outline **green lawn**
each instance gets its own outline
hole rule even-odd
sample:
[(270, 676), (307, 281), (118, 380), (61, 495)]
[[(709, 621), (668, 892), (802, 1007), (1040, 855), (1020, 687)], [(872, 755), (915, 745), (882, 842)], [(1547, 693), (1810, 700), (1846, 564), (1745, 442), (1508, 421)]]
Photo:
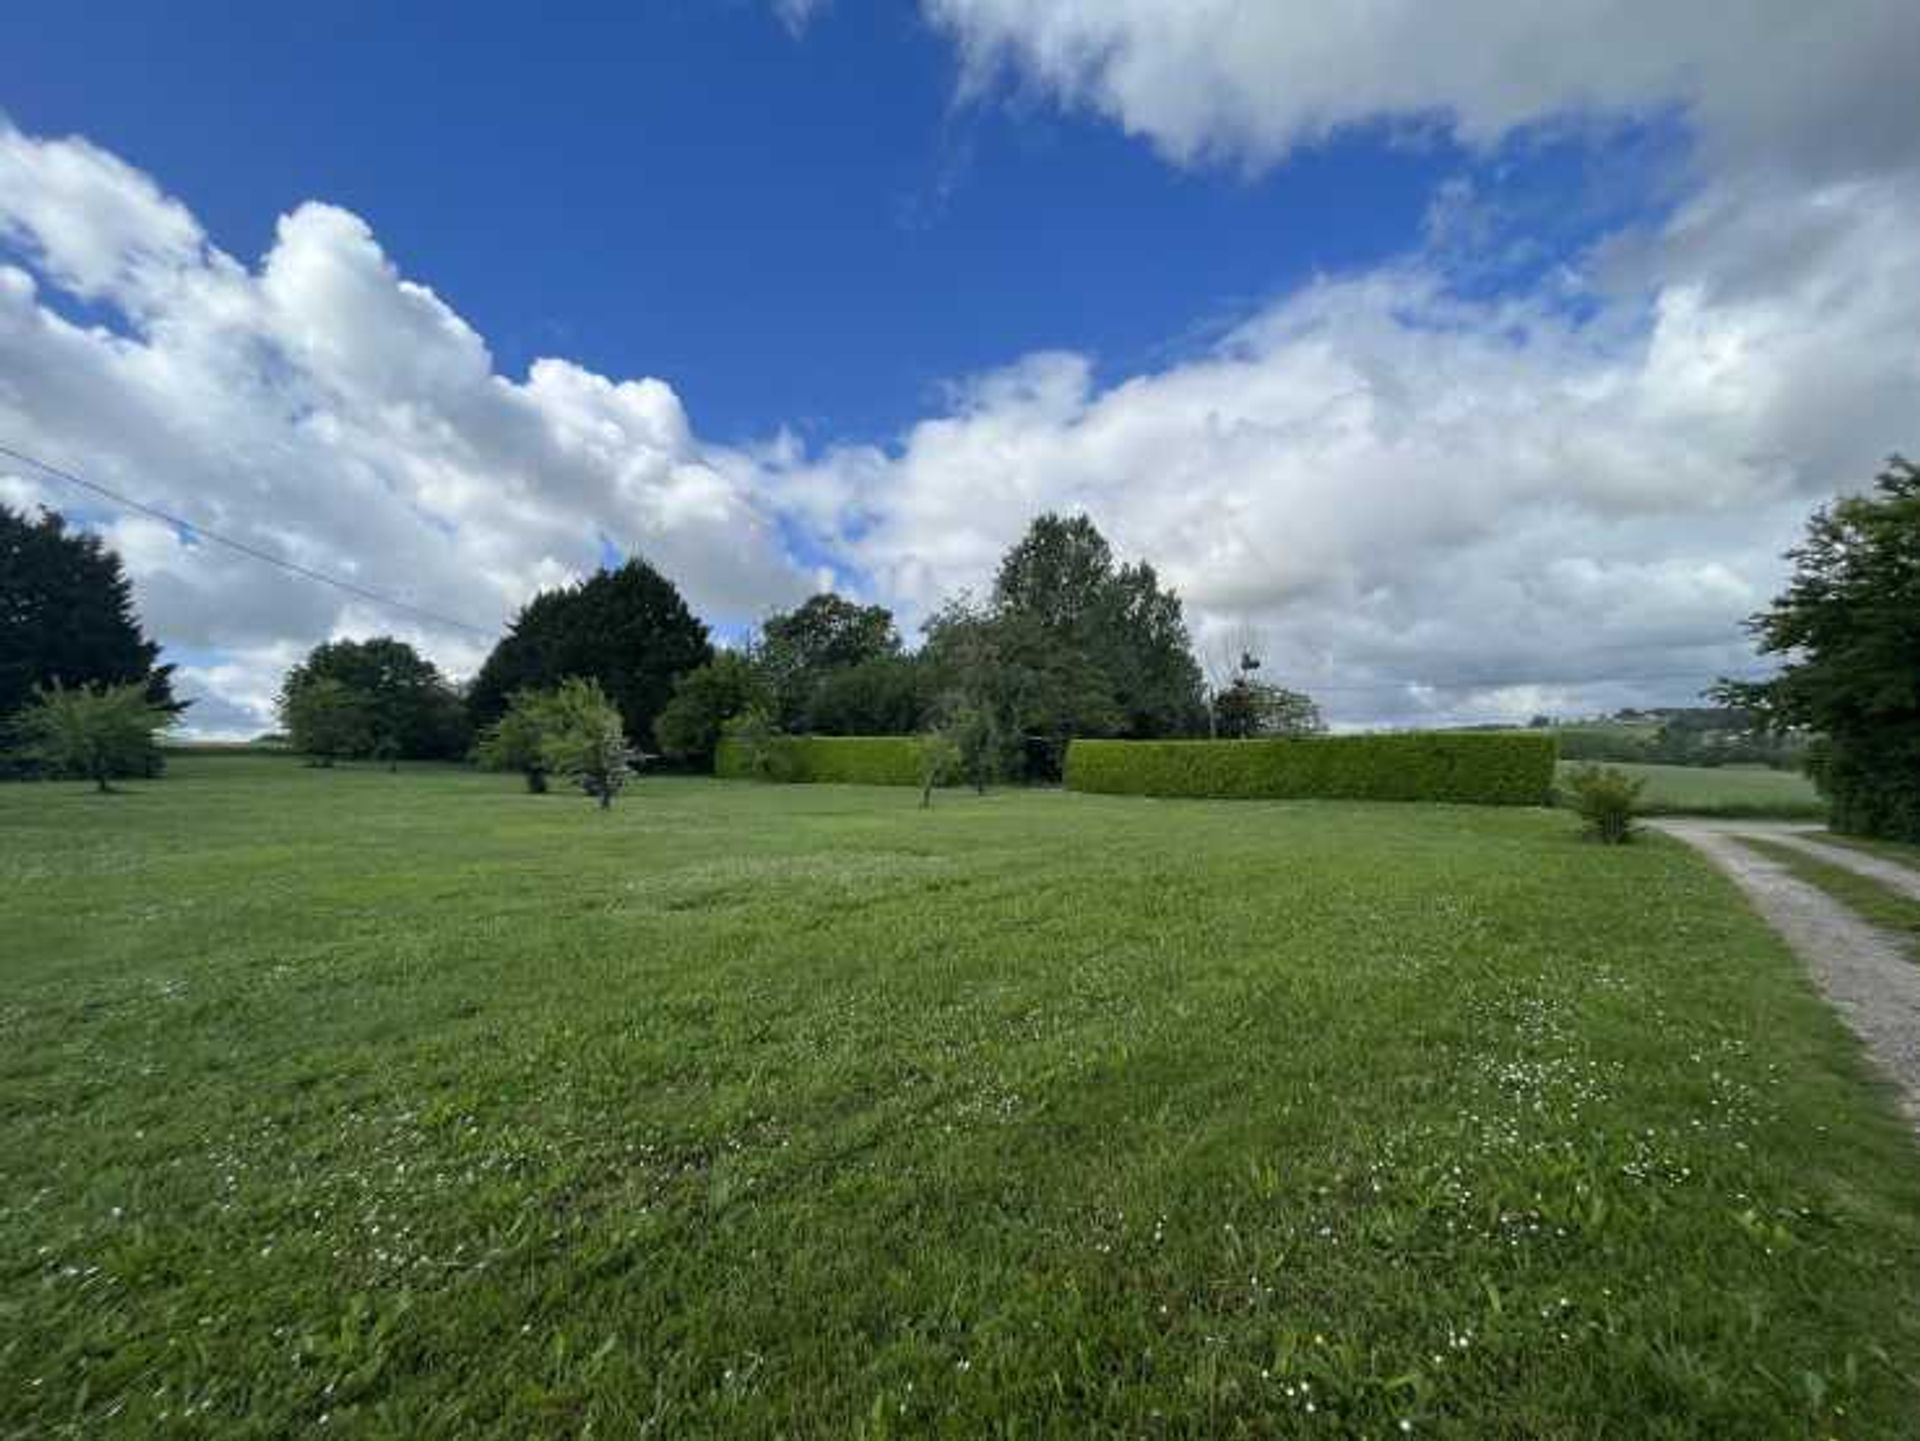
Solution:
[(167, 780), (101, 798), (72, 785), (0, 786), (0, 1436), (631, 1435), (1910, 1437), (1920, 1394), (1920, 1153), (1836, 1020), (1725, 881), (1673, 841), (1592, 847), (1560, 812), (1296, 803), (1170, 802), (1038, 792), (943, 796), (925, 813), (909, 791), (649, 779), (611, 812), (460, 771), (305, 770), (283, 759), (182, 757)]
[[(1828, 810), (1809, 779), (1798, 771), (1778, 771), (1755, 767), (1695, 767), (1651, 764), (1605, 763), (1645, 782), (1640, 808), (1647, 814), (1683, 814), (1755, 818), (1824, 819)], [(1560, 769), (1563, 776), (1576, 762), (1562, 762)]]

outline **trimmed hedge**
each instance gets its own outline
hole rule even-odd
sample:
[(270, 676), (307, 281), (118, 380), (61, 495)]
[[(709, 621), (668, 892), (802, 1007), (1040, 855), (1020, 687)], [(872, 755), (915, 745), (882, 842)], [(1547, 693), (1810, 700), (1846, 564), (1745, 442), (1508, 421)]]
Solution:
[(1424, 733), (1215, 741), (1159, 741), (1073, 740), (1068, 749), (1064, 780), (1071, 791), (1177, 797), (1358, 799), (1524, 805), (1550, 805), (1556, 757), (1554, 738), (1540, 733)]
[[(921, 782), (921, 766), (918, 736), (781, 736), (773, 742), (782, 755), (783, 780), (810, 782), (918, 786)], [(750, 778), (743, 747), (735, 740), (723, 737), (716, 750), (714, 768), (716, 776), (732, 779)]]

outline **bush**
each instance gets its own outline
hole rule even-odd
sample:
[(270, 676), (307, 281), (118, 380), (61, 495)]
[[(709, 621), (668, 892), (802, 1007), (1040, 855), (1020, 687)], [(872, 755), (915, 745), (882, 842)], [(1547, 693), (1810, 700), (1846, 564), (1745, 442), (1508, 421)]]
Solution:
[(1635, 831), (1632, 818), (1645, 783), (1611, 767), (1583, 765), (1571, 771), (1563, 782), (1568, 803), (1581, 816), (1590, 837), (1604, 844), (1624, 844), (1631, 839)]
[(918, 786), (923, 782), (922, 740), (915, 735), (850, 737), (770, 735), (758, 738), (747, 736), (735, 727), (720, 743), (715, 762), (715, 774), (724, 778), (777, 780), (799, 782)]
[(1269, 740), (1191, 741), (1074, 740), (1067, 751), (1066, 786), (1075, 791), (1178, 797), (1347, 799), (1541, 805), (1551, 801), (1556, 752), (1552, 737), (1528, 733), (1440, 733), (1435, 732)]
[(169, 707), (151, 700), (148, 681), (134, 681), (118, 685), (100, 684), (69, 689), (58, 684), (35, 691), (35, 698), (13, 723), (29, 755), (43, 763), (53, 774), (91, 779), (100, 793), (110, 791), (110, 779), (127, 776), (153, 776), (161, 767), (157, 736), (175, 721)]

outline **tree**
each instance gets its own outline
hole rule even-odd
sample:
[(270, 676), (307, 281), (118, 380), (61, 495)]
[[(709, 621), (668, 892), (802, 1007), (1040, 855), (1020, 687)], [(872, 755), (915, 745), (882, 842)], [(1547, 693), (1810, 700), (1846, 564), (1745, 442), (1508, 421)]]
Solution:
[(110, 780), (120, 776), (154, 774), (158, 768), (158, 734), (175, 722), (173, 710), (152, 700), (148, 682), (137, 680), (117, 685), (99, 684), (68, 689), (57, 681), (38, 692), (14, 723), (30, 754), (59, 774), (76, 775), (93, 780), (99, 792), (111, 791)]
[(910, 735), (920, 729), (930, 708), (926, 695), (926, 669), (914, 656), (894, 655), (876, 657), (825, 673), (817, 680), (802, 717), (805, 730), (825, 735)]
[(830, 591), (813, 596), (790, 612), (776, 613), (765, 620), (754, 658), (772, 689), (779, 721), (794, 728), (804, 724), (807, 708), (821, 679), (836, 671), (899, 655), (900, 642), (890, 610), (878, 605), (862, 606)]
[(345, 640), (322, 643), (288, 673), (282, 687), (282, 705), (296, 699), (301, 689), (322, 680), (335, 681), (357, 697), (364, 730), (352, 749), (337, 754), (394, 759), (453, 759), (466, 752), (469, 734), (462, 701), (435, 665), (404, 641), (384, 636), (361, 641)]
[(331, 769), (337, 759), (367, 754), (374, 744), (375, 726), (368, 696), (335, 677), (321, 676), (284, 689), (278, 703), (279, 714), (294, 749), (308, 756), (310, 765)]
[(677, 679), (671, 699), (656, 721), (653, 735), (664, 754), (709, 769), (726, 722), (749, 711), (770, 707), (773, 693), (758, 669), (739, 652), (722, 651), (710, 662)]
[(541, 795), (547, 791), (548, 760), (545, 746), (548, 735), (555, 725), (552, 693), (527, 690), (514, 693), (504, 714), (482, 730), (474, 752), (475, 761), (485, 770), (520, 772), (524, 777), (528, 792)]
[(933, 790), (960, 772), (963, 757), (961, 748), (955, 736), (944, 728), (933, 728), (921, 733), (918, 739), (918, 756), (921, 784), (921, 805), (923, 809), (931, 807)]
[(1102, 677), (1100, 714), (1070, 717), (1070, 734), (1116, 733), (1138, 737), (1190, 734), (1205, 726), (1202, 682), (1177, 594), (1161, 587), (1153, 567), (1145, 563), (1116, 566), (1108, 543), (1086, 516), (1041, 515), (1003, 559), (995, 580), (991, 609), (1001, 618), (1020, 618), (1043, 634), (1052, 647), (1071, 654)]
[(755, 707), (727, 722), (724, 728), (724, 736), (737, 746), (743, 759), (745, 772), (752, 778), (765, 781), (785, 781), (791, 779), (795, 770), (793, 752), (784, 742), (784, 735), (771, 711), (763, 707)]
[(1062, 641), (1040, 618), (1026, 612), (979, 608), (963, 595), (950, 602), (927, 623), (924, 658), (941, 693), (943, 719), (961, 711), (971, 714), (966, 764), (970, 778), (982, 788), (989, 779), (1058, 777), (1067, 741), (1074, 735), (1111, 734), (1123, 723), (1107, 677), (1081, 650)]
[(134, 607), (131, 584), (118, 557), (95, 535), (68, 530), (61, 515), (44, 509), (35, 520), (0, 504), (0, 721), (31, 703), (39, 689), (59, 684), (71, 688), (138, 683), (151, 703), (175, 715), (185, 707), (172, 697), (170, 665), (157, 665), (159, 645), (142, 634)]
[(627, 741), (619, 712), (596, 681), (574, 677), (563, 681), (549, 697), (544, 712), (546, 723), (541, 746), (547, 768), (571, 779), (606, 810), (634, 773), (635, 753)]
[(1243, 675), (1213, 698), (1214, 734), (1223, 740), (1263, 737), (1299, 737), (1324, 733), (1326, 726), (1316, 703), (1308, 695)]
[(539, 594), (525, 606), (481, 668), (468, 699), (473, 722), (484, 725), (503, 714), (513, 693), (525, 689), (552, 689), (568, 678), (594, 679), (618, 711), (628, 735), (653, 736), (655, 721), (671, 699), (674, 681), (713, 658), (706, 626), (693, 615), (673, 584), (645, 562), (635, 559), (614, 570), (602, 570), (583, 582)]
[(1722, 703), (1753, 708), (1777, 731), (1804, 729), (1820, 736), (1808, 754), (1808, 771), (1832, 805), (1835, 830), (1920, 842), (1920, 467), (1895, 455), (1876, 478), (1873, 492), (1843, 498), (1813, 513), (1804, 543), (1786, 553), (1795, 566), (1786, 590), (1747, 623), (1761, 653), (1789, 658), (1778, 674), (1763, 682), (1720, 681), (1711, 692)]

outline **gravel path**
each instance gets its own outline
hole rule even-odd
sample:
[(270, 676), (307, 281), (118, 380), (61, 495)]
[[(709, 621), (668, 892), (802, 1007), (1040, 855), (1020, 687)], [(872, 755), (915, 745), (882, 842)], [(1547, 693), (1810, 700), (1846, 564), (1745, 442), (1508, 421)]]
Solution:
[[(1722, 822), (1663, 817), (1648, 823), (1697, 847), (1740, 886), (1756, 909), (1798, 953), (1832, 1003), (1901, 1088), (1908, 1117), (1920, 1128), (1920, 966), (1909, 959), (1900, 940), (1873, 926), (1768, 858), (1738, 843), (1741, 835), (1779, 841), (1880, 880), (1882, 867), (1904, 870), (1878, 858), (1809, 839), (1809, 828), (1765, 822)], [(1912, 872), (1906, 870), (1895, 884), (1907, 894), (1916, 894)]]

